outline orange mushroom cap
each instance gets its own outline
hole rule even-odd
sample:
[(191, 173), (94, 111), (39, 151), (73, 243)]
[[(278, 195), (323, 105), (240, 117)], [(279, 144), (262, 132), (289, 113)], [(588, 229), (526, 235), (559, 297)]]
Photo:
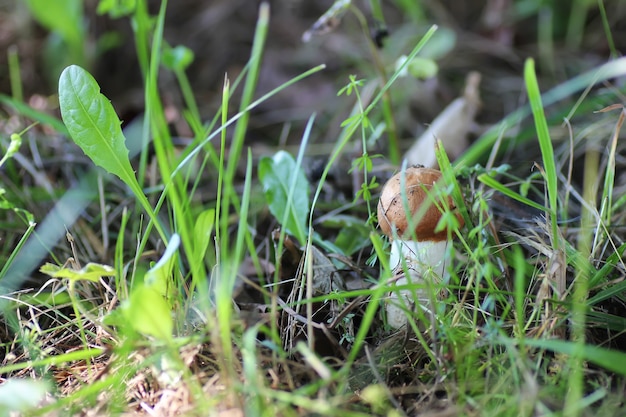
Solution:
[[(409, 167), (403, 172), (399, 172), (389, 179), (383, 188), (378, 205), (378, 219), (381, 230), (389, 237), (393, 237), (392, 231), (395, 227), (398, 236), (402, 238), (411, 239), (415, 236), (418, 241), (439, 241), (446, 240), (448, 234), (446, 229), (434, 232), (442, 214), (439, 207), (446, 206), (454, 209), (454, 204), (451, 198), (447, 195), (448, 205), (441, 204), (443, 196), (437, 195), (428, 196), (433, 190), (433, 185), (437, 182), (441, 182), (442, 175), (439, 170), (423, 167)], [(412, 222), (415, 226), (414, 234), (409, 230), (409, 221), (403, 202), (403, 194), (401, 190), (403, 173), (405, 177), (404, 185), (406, 189), (405, 193), (409, 211), (411, 216), (416, 216), (419, 212), (424, 214), (416, 218)], [(457, 214), (461, 227), (464, 220)], [(423, 204), (429, 204), (426, 209), (421, 208)]]

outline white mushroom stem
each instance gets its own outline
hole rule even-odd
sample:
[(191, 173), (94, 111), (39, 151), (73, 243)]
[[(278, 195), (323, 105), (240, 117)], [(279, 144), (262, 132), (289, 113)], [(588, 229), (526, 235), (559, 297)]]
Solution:
[[(404, 289), (391, 292), (386, 306), (387, 320), (390, 326), (397, 329), (407, 324), (407, 311), (413, 311), (416, 304), (429, 315), (433, 310), (436, 293), (434, 287), (441, 283), (446, 273), (446, 255), (449, 242), (445, 240), (437, 241), (404, 241), (397, 239), (391, 243), (390, 266), (395, 273), (402, 276), (395, 282), (395, 286), (416, 285), (411, 289)], [(404, 269), (403, 258), (406, 265), (406, 270)]]
[[(392, 292), (386, 306), (387, 320), (392, 327), (399, 328), (407, 324), (407, 312), (413, 311), (416, 306), (432, 315), (435, 313), (434, 304), (437, 299), (435, 288), (442, 280), (445, 274), (447, 248), (451, 232), (446, 226), (441, 230), (437, 228), (442, 216), (441, 208), (454, 208), (452, 199), (442, 194), (436, 186), (443, 176), (438, 170), (422, 167), (410, 167), (393, 176), (385, 185), (380, 197), (377, 211), (380, 229), (391, 239), (391, 266), (394, 277), (401, 276), (394, 285), (415, 284), (414, 287)], [(463, 226), (463, 219), (457, 214), (459, 225)]]

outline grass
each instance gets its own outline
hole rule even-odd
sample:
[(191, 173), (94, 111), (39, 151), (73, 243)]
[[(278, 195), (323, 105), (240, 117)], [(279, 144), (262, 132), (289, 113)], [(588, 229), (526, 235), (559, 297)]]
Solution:
[[(610, 81), (626, 75), (626, 60), (617, 58), (542, 92), (532, 58), (525, 61), (523, 76), (528, 102), (475, 140), (459, 160), (451, 162), (441, 148), (436, 154), (450, 194), (464, 221), (464, 228), (452, 228), (449, 279), (431, 289), (439, 301), (434, 318), (406, 308), (408, 329), (394, 330), (385, 324), (384, 306), (393, 287), (388, 242), (378, 232), (374, 215), (382, 176), (375, 166), (382, 128), (396, 130), (393, 111), (401, 72), (432, 38), (438, 27), (427, 26), (399, 69), (378, 55), (373, 81), (350, 76), (338, 99), (354, 104), (315, 182), (306, 175), (307, 153), (315, 138), (316, 114), (307, 119), (295, 158), (284, 151), (256, 160), (249, 139), (255, 109), (325, 68), (317, 65), (262, 95), (258, 85), (270, 22), (269, 5), (260, 6), (249, 61), (236, 80), (224, 79), (220, 105), (208, 121), (203, 119), (186, 74), (190, 51), (170, 47), (164, 38), (168, 3), (163, 1), (154, 17), (141, 0), (132, 16), (146, 103), (136, 150), (128, 149), (133, 139), (89, 72), (78, 66), (67, 67), (59, 79), (60, 121), (23, 103), (18, 55), (10, 53), (13, 97), (0, 96), (0, 102), (21, 118), (41, 124), (21, 131), (2, 124), (13, 145), (2, 160), (1, 218), (7, 233), (0, 278), (2, 316), (0, 378), (0, 417), (12, 410), (31, 415), (117, 414), (290, 416), (315, 414), (332, 416), (473, 415), (490, 416), (575, 415), (620, 415), (626, 413), (623, 397), (626, 372), (623, 251), (620, 141), (624, 109), (604, 103), (622, 97)], [(20, 157), (39, 154), (24, 149), (23, 142), (44, 133), (42, 126), (72, 140), (88, 157), (69, 174), (77, 180), (43, 213), (34, 198), (38, 184), (21, 183)], [(183, 95), (183, 117), (193, 135), (182, 150), (175, 148), (159, 83), (165, 60)], [(342, 173), (357, 172), (363, 181), (353, 202), (329, 201), (330, 174), (355, 145), (358, 152)], [(572, 8), (564, 42), (577, 45), (585, 40), (584, 23), (574, 18), (578, 8), (589, 14), (591, 5), (579, 1)], [(534, 146), (541, 152), (527, 153), (530, 163), (518, 170), (501, 155), (509, 150)], [(601, 2), (601, 25), (614, 57), (617, 49), (606, 12), (609, 5)], [(424, 10), (408, 1), (396, 5), (414, 19), (423, 19)], [(23, 279), (42, 273), (35, 289)], [(372, 2), (378, 21), (384, 18), (380, 2)], [(565, 115), (569, 125), (560, 139), (558, 127)]]

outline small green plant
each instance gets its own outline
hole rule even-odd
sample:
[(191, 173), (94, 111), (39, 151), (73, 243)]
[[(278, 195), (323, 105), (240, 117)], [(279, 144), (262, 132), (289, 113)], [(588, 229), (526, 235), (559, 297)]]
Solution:
[(301, 159), (297, 162), (287, 152), (281, 151), (271, 157), (263, 157), (259, 163), (259, 178), (263, 186), (266, 201), (272, 213), (289, 233), (296, 237), (301, 245), (305, 245), (308, 238), (307, 233), (307, 223), (309, 212), (309, 184), (301, 168)]
[[(17, 246), (10, 251), (4, 264), (0, 270), (0, 288), (3, 288), (2, 279), (6, 274), (13, 262), (15, 258), (35, 228), (35, 220), (33, 214), (26, 210), (19, 207), (7, 197), (7, 191), (1, 183), (0, 186), (0, 210), (9, 210), (15, 213), (15, 214), (27, 228), (20, 240)], [(22, 144), (22, 137), (28, 128), (19, 133), (14, 133), (10, 135), (10, 141), (3, 156), (0, 160), (0, 169), (9, 160), (15, 156)]]
[(125, 138), (121, 129), (121, 123), (108, 99), (101, 94), (98, 84), (88, 72), (79, 66), (70, 66), (62, 72), (59, 82), (59, 101), (63, 120), (73, 140), (95, 164), (103, 168), (108, 172), (115, 175), (128, 185), (142, 206), (153, 222), (162, 239), (167, 242), (168, 238), (138, 182), (129, 159), (129, 151), (125, 143)]
[(0, 168), (9, 159), (13, 157), (18, 151), (22, 143), (22, 134), (17, 134), (15, 133), (10, 135), (10, 142), (3, 156), (0, 160)]
[(369, 175), (373, 168), (372, 158), (380, 155), (370, 156), (367, 150), (370, 142), (368, 139), (371, 133), (375, 140), (377, 137), (376, 132), (369, 118), (365, 115), (362, 100), (358, 89), (364, 86), (364, 80), (357, 80), (355, 75), (350, 75), (349, 80), (349, 84), (339, 90), (338, 96), (344, 95), (351, 96), (354, 92), (357, 102), (357, 106), (358, 112), (344, 121), (341, 126), (344, 127), (355, 124), (361, 128), (361, 141), (362, 155), (353, 161), (353, 165), (349, 173), (351, 173), (355, 170), (362, 172), (361, 189), (357, 191), (355, 198), (355, 202), (362, 198), (366, 202), (368, 211), (368, 217), (370, 221), (374, 220), (371, 207), (372, 191), (377, 189), (379, 185), (376, 181), (375, 177), (369, 178)]

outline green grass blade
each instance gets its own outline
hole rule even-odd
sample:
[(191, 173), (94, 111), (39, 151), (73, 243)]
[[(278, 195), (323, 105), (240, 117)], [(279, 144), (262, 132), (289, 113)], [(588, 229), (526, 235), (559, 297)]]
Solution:
[(482, 174), (478, 176), (478, 180), (489, 187), (500, 192), (508, 197), (521, 203), (542, 211), (547, 211), (554, 218), (552, 210), (547, 210), (546, 207), (534, 201), (529, 199), (514, 191), (502, 184), (493, 178), (488, 174)]
[(626, 375), (626, 353), (619, 351), (604, 348), (592, 345), (583, 345), (579, 353), (579, 343), (553, 339), (525, 339), (525, 345), (568, 355), (574, 355), (580, 353), (583, 359), (602, 367), (608, 370), (622, 375)]
[(69, 362), (92, 359), (100, 355), (105, 352), (106, 348), (88, 348), (84, 349), (78, 350), (67, 353), (49, 356), (44, 358), (31, 361), (26, 361), (14, 363), (10, 363), (4, 366), (0, 367), (0, 374), (5, 375), (12, 372), (28, 368), (33, 368), (54, 365), (58, 365)]
[(2, 283), (2, 280), (18, 255), (32, 233), (34, 229), (36, 224), (32, 221), (20, 239), (18, 243), (12, 250), (10, 255), (7, 259), (5, 263), (0, 270), (0, 283)]
[[(240, 107), (240, 116), (236, 118), (236, 124), (223, 177), (223, 199), (218, 203), (222, 205), (218, 222), (220, 229), (221, 245), (227, 248), (229, 239), (228, 230), (229, 205), (232, 203), (235, 207), (239, 207), (238, 199), (233, 187), (233, 183), (243, 147), (249, 119), (249, 113), (247, 109), (251, 104), (256, 89), (265, 42), (267, 35), (270, 15), (269, 4), (264, 2), (260, 6), (248, 70), (243, 90)], [(223, 124), (222, 129), (227, 125)]]
[(18, 49), (16, 45), (13, 45), (8, 48), (7, 54), (8, 62), (9, 77), (11, 88), (11, 94), (13, 98), (18, 102), (23, 102), (23, 98), (22, 79), (20, 69), (19, 57), (18, 53)]
[(604, 0), (597, 0), (598, 6), (602, 20), (603, 30), (604, 28), (605, 35), (609, 49), (611, 52), (611, 57), (616, 58), (620, 55), (618, 51), (615, 46), (615, 44), (611, 30), (611, 26), (608, 18), (604, 4)]
[(318, 72), (326, 68), (323, 64), (310, 69), (268, 92), (258, 99), (249, 104), (243, 111), (241, 111), (232, 117), (227, 122), (211, 133), (203, 140), (183, 159), (172, 173), (172, 177), (178, 174), (182, 169), (186, 165), (200, 152), (201, 152), (205, 145), (211, 141), (217, 136), (222, 134), (223, 130), (234, 124), (237, 121), (245, 114), (269, 99), (297, 82)]
[(558, 212), (558, 197), (557, 180), (558, 180), (553, 148), (544, 111), (542, 100), (535, 72), (534, 59), (527, 59), (525, 66), (524, 77), (531, 109), (534, 119), (543, 161), (543, 166), (547, 188), (550, 212), (550, 217), (552, 229), (552, 242), (556, 250), (560, 245), (558, 237), (558, 227), (557, 216), (553, 214)]

